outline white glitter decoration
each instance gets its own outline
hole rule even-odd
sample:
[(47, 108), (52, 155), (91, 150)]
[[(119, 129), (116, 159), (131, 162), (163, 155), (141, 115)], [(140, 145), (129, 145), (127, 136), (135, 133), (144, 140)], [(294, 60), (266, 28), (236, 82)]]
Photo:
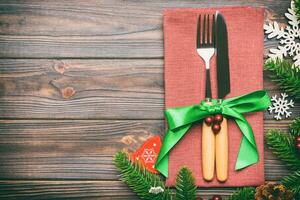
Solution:
[(152, 187), (149, 189), (149, 193), (156, 194), (158, 194), (164, 192), (164, 189), (162, 187), (158, 186), (159, 187)]
[(289, 96), (285, 93), (281, 93), (281, 99), (279, 96), (277, 99), (277, 95), (272, 96), (271, 101), (272, 101), (272, 105), (268, 109), (270, 113), (273, 113), (273, 111), (276, 115), (273, 117), (277, 120), (281, 120), (283, 115), (285, 118), (289, 118), (292, 113), (293, 112), (287, 111), (291, 108), (289, 107), (294, 107), (294, 103), (293, 100), (288, 101), (286, 98)]
[(281, 59), (285, 57), (290, 57), (292, 58), (294, 62), (294, 66), (292, 67), (297, 67), (297, 69), (300, 69), (300, 43), (298, 42), (300, 38), (300, 31), (299, 26), (300, 22), (297, 18), (297, 16), (294, 10), (295, 6), (294, 5), (294, 1), (291, 1), (291, 7), (289, 8), (287, 13), (285, 13), (285, 16), (288, 20), (288, 25), (285, 27), (280, 27), (278, 23), (275, 20), (273, 23), (265, 24), (264, 27), (265, 32), (268, 36), (268, 38), (273, 38), (280, 39), (280, 43), (275, 50), (273, 47), (270, 51), (269, 57), (274, 59), (275, 58), (279, 58)]

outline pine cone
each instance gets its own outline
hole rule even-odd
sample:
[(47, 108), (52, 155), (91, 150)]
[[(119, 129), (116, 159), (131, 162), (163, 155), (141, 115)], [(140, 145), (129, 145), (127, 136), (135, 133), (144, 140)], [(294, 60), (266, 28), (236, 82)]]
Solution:
[(266, 183), (266, 184), (260, 186), (256, 188), (256, 192), (255, 197), (256, 200), (293, 200), (293, 194), (288, 190), (283, 185), (279, 184)]

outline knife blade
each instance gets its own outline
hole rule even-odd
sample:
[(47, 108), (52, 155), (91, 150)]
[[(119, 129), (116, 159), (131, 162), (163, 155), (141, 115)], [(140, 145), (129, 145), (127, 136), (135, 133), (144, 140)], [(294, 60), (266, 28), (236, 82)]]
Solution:
[(217, 62), (217, 79), (218, 97), (219, 99), (223, 99), (229, 92), (230, 94), (230, 78), (229, 67), (228, 46), (228, 39), (227, 28), (224, 17), (221, 13), (217, 12), (216, 23), (216, 42)]
[[(216, 41), (217, 63), (217, 76), (218, 98), (223, 99), (230, 91), (230, 76), (229, 67), (228, 44), (228, 40), (227, 27), (223, 15), (217, 12), (216, 23)], [(216, 173), (218, 181), (225, 182), (228, 178), (228, 131), (227, 120), (224, 116), (221, 125), (221, 129), (218, 134), (216, 134), (215, 142), (216, 150), (215, 149), (216, 157)]]

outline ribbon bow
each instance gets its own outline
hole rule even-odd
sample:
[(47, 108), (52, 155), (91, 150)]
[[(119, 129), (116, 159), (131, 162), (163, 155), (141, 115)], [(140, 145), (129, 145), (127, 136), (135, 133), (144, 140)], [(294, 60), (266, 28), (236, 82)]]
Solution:
[(235, 167), (236, 171), (258, 162), (259, 157), (254, 135), (251, 126), (243, 115), (245, 113), (260, 111), (264, 110), (270, 106), (270, 98), (265, 90), (259, 90), (248, 94), (228, 99), (221, 101), (213, 99), (211, 106), (204, 101), (199, 104), (183, 107), (166, 109), (165, 114), (168, 124), (168, 128), (159, 154), (156, 163), (155, 168), (166, 177), (168, 176), (168, 163), (169, 153), (176, 144), (188, 131), (194, 123), (210, 115), (220, 113), (227, 117), (233, 118), (239, 127), (243, 135)]

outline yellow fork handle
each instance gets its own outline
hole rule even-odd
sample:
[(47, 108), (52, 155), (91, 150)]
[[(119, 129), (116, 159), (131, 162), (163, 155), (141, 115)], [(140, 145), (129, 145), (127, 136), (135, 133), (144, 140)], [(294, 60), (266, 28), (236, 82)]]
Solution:
[(223, 182), (224, 182), (227, 180), (228, 176), (228, 130), (227, 119), (225, 118), (223, 118), (223, 120), (221, 124), (221, 128), (220, 132), (215, 135), (216, 139), (215, 143), (216, 147), (216, 172), (218, 181)]
[(211, 128), (211, 126), (206, 125), (206, 124), (203, 120), (202, 131), (202, 171), (204, 180), (209, 181), (210, 181), (214, 178), (215, 160), (215, 136)]

